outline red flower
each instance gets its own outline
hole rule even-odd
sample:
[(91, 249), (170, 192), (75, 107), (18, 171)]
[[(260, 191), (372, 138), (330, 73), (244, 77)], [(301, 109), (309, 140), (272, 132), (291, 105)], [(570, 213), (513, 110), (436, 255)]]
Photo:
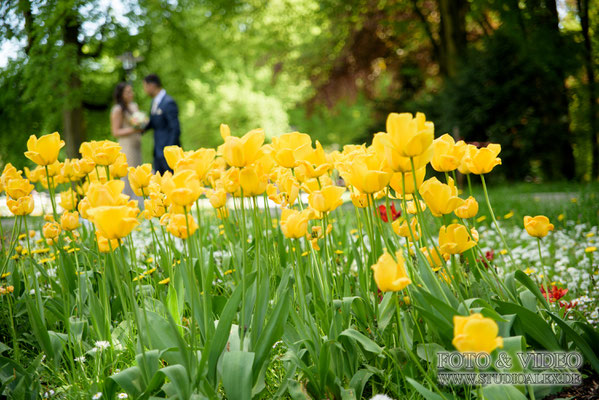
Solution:
[(576, 301), (566, 302), (559, 301), (559, 305), (566, 310), (567, 310), (576, 306), (577, 304), (577, 302)]
[(488, 261), (492, 261), (494, 258), (494, 250), (490, 250), (486, 252), (484, 257), (480, 257), (475, 261), (482, 263), (484, 267), (488, 269), (489, 267)]
[[(380, 216), (380, 217), (384, 222), (388, 222), (388, 215), (387, 210), (385, 205), (380, 205), (378, 208)], [(401, 216), (401, 210), (396, 210), (395, 205), (393, 202), (391, 205), (391, 216), (393, 221), (394, 221)]]
[[(568, 291), (568, 289), (559, 288), (555, 285), (553, 285), (550, 290), (549, 293), (549, 302), (554, 302), (560, 299), (566, 295)], [(541, 291), (544, 297), (547, 298), (547, 295), (544, 287), (541, 284)]]

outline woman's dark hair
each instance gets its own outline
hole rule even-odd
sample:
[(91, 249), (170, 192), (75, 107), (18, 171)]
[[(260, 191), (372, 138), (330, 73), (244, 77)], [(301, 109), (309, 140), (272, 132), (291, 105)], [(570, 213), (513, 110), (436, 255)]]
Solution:
[(130, 111), (126, 103), (123, 98), (123, 94), (126, 87), (130, 86), (131, 85), (127, 82), (122, 82), (118, 83), (114, 91), (113, 95), (115, 103), (119, 105), (124, 113), (129, 113)]

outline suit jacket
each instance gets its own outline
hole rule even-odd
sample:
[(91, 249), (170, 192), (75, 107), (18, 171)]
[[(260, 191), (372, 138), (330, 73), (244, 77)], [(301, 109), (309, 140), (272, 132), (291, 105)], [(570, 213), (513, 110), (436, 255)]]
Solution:
[(164, 156), (164, 147), (172, 145), (180, 145), (180, 125), (178, 115), (178, 106), (171, 96), (166, 93), (156, 108), (155, 114), (150, 112), (149, 122), (145, 130), (154, 129), (154, 169), (162, 174), (168, 170), (172, 171), (169, 167)]

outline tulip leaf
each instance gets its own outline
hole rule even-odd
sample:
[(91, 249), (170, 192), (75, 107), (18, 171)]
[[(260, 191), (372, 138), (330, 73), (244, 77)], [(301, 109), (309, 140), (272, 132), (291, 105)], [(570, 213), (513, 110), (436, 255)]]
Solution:
[(595, 353), (589, 345), (569, 324), (553, 313), (549, 312), (549, 314), (552, 318), (560, 327), (565, 332), (566, 336), (572, 340), (576, 346), (583, 354), (597, 372), (599, 372), (599, 360)]
[(524, 307), (511, 303), (495, 300), (500, 307), (500, 311), (504, 314), (514, 313), (518, 316), (518, 320), (527, 334), (546, 349), (552, 351), (559, 351), (561, 348), (549, 324), (541, 318), (538, 314), (531, 311)]
[(421, 384), (414, 380), (414, 379), (407, 377), (407, 381), (427, 400), (444, 400), (444, 398), (438, 394), (435, 393), (425, 387)]
[(363, 334), (353, 329), (350, 328), (343, 331), (339, 336), (343, 336), (353, 340), (361, 345), (362, 348), (369, 353), (380, 354), (382, 353), (383, 349), (370, 339)]
[(525, 400), (528, 398), (515, 387), (511, 385), (488, 385), (483, 388), (483, 394), (485, 399), (492, 400)]
[(549, 305), (546, 299), (542, 294), (537, 284), (526, 274), (523, 271), (519, 270), (515, 272), (515, 278), (534, 294), (537, 299), (542, 303), (546, 310), (550, 309)]
[(254, 362), (254, 352), (233, 351), (231, 352), (225, 352), (223, 356), (223, 374), (222, 378), (223, 386), (228, 398), (232, 400), (251, 400), (252, 384), (252, 366)]

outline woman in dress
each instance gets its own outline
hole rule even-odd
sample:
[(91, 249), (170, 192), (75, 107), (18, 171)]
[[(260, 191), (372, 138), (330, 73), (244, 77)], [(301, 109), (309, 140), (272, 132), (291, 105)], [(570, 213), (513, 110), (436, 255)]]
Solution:
[[(112, 108), (111, 113), (111, 127), (112, 133), (117, 139), (122, 148), (122, 152), (126, 155), (127, 162), (130, 167), (136, 167), (142, 164), (141, 145), (141, 137), (142, 129), (133, 126), (131, 122), (131, 118), (133, 114), (139, 111), (137, 104), (134, 101), (134, 94), (132, 86), (126, 82), (121, 82), (116, 87), (114, 93), (114, 98), (115, 104)], [(127, 178), (124, 178), (125, 184), (125, 193), (130, 196), (134, 197)]]

